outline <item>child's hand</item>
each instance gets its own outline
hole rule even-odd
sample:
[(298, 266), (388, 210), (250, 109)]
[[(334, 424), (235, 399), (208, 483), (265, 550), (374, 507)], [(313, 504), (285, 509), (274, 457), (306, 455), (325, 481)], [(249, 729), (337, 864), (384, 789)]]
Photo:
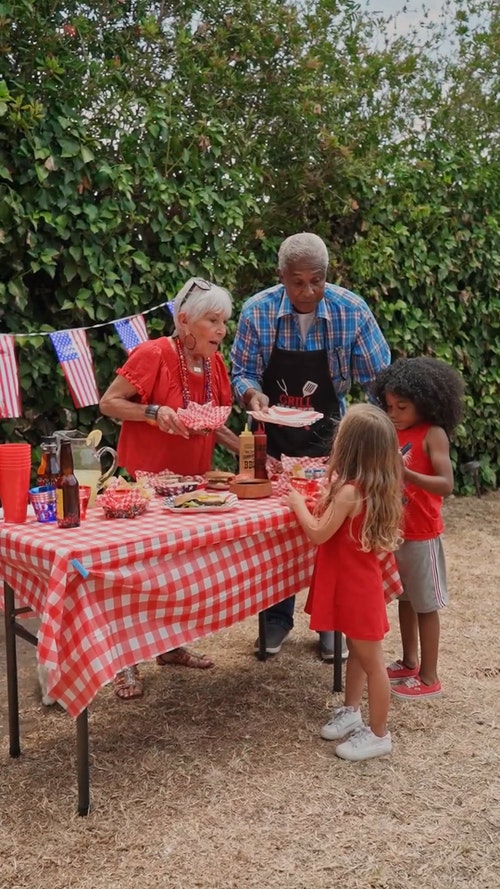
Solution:
[(415, 476), (413, 471), (411, 470), (403, 457), (402, 459), (403, 463), (402, 470), (402, 479), (404, 484), (413, 483)]
[(300, 505), (305, 503), (305, 497), (299, 493), (295, 488), (291, 488), (287, 495), (284, 496), (283, 501), (284, 505), (291, 507), (295, 511)]
[(412, 448), (412, 443), (408, 442), (401, 448), (399, 452), (401, 456), (402, 465), (403, 473), (403, 481), (408, 481), (407, 472), (409, 465), (411, 457), (410, 453)]

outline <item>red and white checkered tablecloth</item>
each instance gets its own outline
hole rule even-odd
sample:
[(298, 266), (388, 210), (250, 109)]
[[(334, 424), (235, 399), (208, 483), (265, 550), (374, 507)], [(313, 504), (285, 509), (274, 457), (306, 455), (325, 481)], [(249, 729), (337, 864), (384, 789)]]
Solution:
[[(313, 567), (315, 548), (306, 540), (291, 511), (275, 497), (263, 500), (239, 501), (234, 511), (218, 514), (176, 515), (164, 509), (158, 498), (144, 515), (134, 520), (106, 520), (99, 507), (88, 511), (87, 518), (79, 528), (67, 530), (29, 520), (23, 525), (0, 524), (0, 573), (23, 601), (42, 619), (38, 635), (38, 658), (48, 669), (48, 694), (60, 702), (72, 716), (77, 716), (89, 705), (101, 687), (112, 680), (119, 669), (232, 625), (307, 587)], [(399, 593), (399, 579), (392, 555), (384, 570), (387, 589)], [(72, 563), (76, 559), (89, 573), (85, 579)]]

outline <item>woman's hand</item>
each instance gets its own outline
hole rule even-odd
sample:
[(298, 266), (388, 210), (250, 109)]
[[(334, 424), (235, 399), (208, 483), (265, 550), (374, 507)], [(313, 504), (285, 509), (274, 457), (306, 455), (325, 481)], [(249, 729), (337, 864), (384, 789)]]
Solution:
[(156, 421), (160, 430), (168, 434), (174, 434), (179, 435), (184, 438), (189, 439), (190, 435), (189, 431), (185, 426), (172, 408), (161, 405), (156, 416)]

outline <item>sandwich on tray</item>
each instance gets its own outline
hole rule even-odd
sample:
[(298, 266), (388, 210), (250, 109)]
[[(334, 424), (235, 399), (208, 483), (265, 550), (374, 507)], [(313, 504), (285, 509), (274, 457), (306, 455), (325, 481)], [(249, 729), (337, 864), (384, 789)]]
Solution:
[(235, 473), (219, 470), (205, 472), (206, 486), (206, 490), (225, 491), (229, 490), (230, 483), (235, 479)]

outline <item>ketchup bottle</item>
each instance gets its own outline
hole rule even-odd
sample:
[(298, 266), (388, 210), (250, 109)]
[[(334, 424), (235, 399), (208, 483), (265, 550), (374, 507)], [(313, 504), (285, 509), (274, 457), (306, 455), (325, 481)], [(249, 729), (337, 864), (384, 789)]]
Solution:
[(267, 479), (268, 477), (266, 468), (267, 450), (267, 437), (264, 425), (259, 423), (256, 431), (254, 434), (254, 441), (255, 455), (254, 460), (255, 478), (262, 479)]

